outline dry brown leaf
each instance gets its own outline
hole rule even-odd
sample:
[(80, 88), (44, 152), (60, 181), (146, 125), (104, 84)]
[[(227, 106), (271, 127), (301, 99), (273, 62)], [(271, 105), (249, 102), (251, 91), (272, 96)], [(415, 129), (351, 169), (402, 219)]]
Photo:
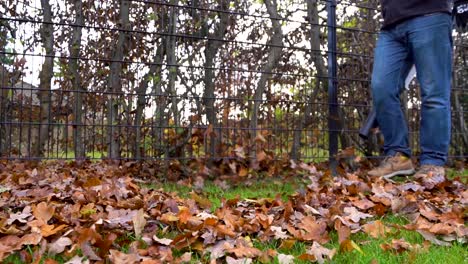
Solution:
[(375, 206), (375, 203), (374, 203), (366, 198), (364, 198), (356, 201), (352, 201), (352, 204), (356, 207), (362, 210), (367, 210)]
[(168, 246), (174, 241), (172, 239), (164, 238), (159, 238), (155, 235), (154, 234), (153, 239), (154, 241), (160, 244)]
[(285, 239), (287, 240), (282, 240), (279, 248), (281, 249), (285, 249), (286, 250), (290, 249), (295, 245), (296, 241), (297, 240), (291, 239)]
[(40, 227), (40, 231), (42, 235), (42, 236), (47, 237), (54, 235), (62, 230), (67, 227), (69, 226), (63, 224), (58, 226), (50, 225), (44, 225)]
[(32, 209), (33, 214), (35, 217), (37, 219), (45, 223), (47, 223), (52, 217), (55, 211), (55, 209), (53, 206), (49, 205), (45, 202), (40, 202), (42, 203), (37, 204), (37, 206), (33, 206)]
[(449, 246), (452, 244), (448, 242), (447, 242), (437, 239), (437, 237), (433, 234), (427, 231), (421, 230), (417, 230), (417, 232), (421, 234), (426, 240), (431, 242), (434, 244), (441, 246)]
[(91, 260), (96, 261), (100, 261), (102, 260), (94, 251), (91, 246), (89, 242), (87, 241), (88, 242), (81, 243), (80, 247), (82, 251), (83, 254)]
[(363, 224), (363, 228), (364, 232), (374, 238), (384, 238), (388, 232), (389, 231), (382, 221), (378, 220), (371, 222), (364, 225)]
[(337, 232), (338, 236), (338, 241), (341, 245), (341, 243), (349, 238), (351, 234), (351, 231), (349, 227), (345, 225), (338, 219), (337, 220), (336, 218), (334, 227)]
[(37, 233), (31, 233), (24, 235), (21, 239), (20, 243), (23, 245), (38, 245), (42, 239), (43, 238), (41, 234)]
[(139, 256), (136, 254), (126, 254), (122, 252), (116, 250), (112, 250), (111, 248), (109, 258), (112, 263), (117, 264), (131, 264), (139, 262)]
[(317, 262), (321, 264), (325, 262), (325, 260), (331, 260), (335, 254), (336, 252), (336, 250), (334, 249), (330, 250), (330, 249), (324, 247), (315, 241), (314, 241), (312, 245), (307, 251), (307, 253), (312, 255), (316, 258)]
[(67, 264), (89, 264), (89, 260), (84, 257), (81, 257), (77, 255), (75, 255), (75, 256), (66, 262), (64, 263)]
[(254, 261), (250, 258), (243, 258), (235, 259), (229, 256), (227, 257), (226, 258), (226, 263), (229, 264), (250, 264)]
[(364, 253), (360, 247), (353, 241), (349, 239), (347, 239), (340, 243), (340, 252), (348, 252), (356, 250), (357, 251), (362, 254), (364, 254)]
[(11, 213), (8, 220), (7, 221), (7, 225), (11, 225), (14, 221), (17, 221), (21, 223), (26, 223), (29, 221), (25, 218), (29, 218), (32, 214), (31, 213), (31, 206), (25, 206), (21, 212), (13, 213)]
[(67, 246), (68, 246), (72, 245), (72, 241), (70, 238), (66, 237), (60, 237), (60, 238), (53, 242), (48, 244), (48, 252), (51, 254), (59, 254), (63, 252)]
[(281, 227), (277, 226), (270, 226), (270, 228), (274, 233), (274, 235), (275, 239), (279, 239), (284, 240), (290, 238), (289, 234), (288, 236), (285, 230), (284, 232)]
[(403, 238), (401, 239), (392, 239), (391, 243), (389, 244), (381, 244), (380, 247), (385, 251), (392, 251), (396, 253), (401, 253), (405, 251), (412, 250), (414, 247)]
[(22, 246), (20, 237), (11, 235), (9, 235), (0, 238), (0, 261), (2, 260), (8, 255), (14, 251), (17, 250), (21, 249)]
[(345, 207), (343, 210), (345, 214), (345, 218), (348, 219), (349, 219), (356, 223), (360, 222), (361, 219), (364, 219), (369, 218), (374, 216), (372, 215), (360, 212), (354, 207)]
[(279, 254), (277, 256), (279, 264), (290, 264), (294, 263), (294, 259), (295, 259), (293, 255)]
[(146, 224), (145, 214), (144, 213), (143, 209), (141, 209), (137, 211), (137, 212), (132, 218), (135, 235), (138, 239), (140, 236), (141, 238), (142, 232)]
[(185, 253), (181, 256), (175, 260), (175, 262), (176, 264), (185, 263), (190, 263), (192, 259), (192, 254), (191, 252), (187, 252)]

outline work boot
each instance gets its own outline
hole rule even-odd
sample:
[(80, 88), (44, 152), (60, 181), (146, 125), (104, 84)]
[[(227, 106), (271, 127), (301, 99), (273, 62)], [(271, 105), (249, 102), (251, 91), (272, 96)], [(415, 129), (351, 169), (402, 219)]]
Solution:
[(395, 156), (391, 156), (387, 157), (383, 160), (379, 166), (368, 172), (368, 175), (372, 177), (382, 177), (386, 179), (389, 179), (395, 176), (400, 175), (410, 175), (415, 172), (414, 167), (410, 158), (405, 156), (401, 153), (397, 153)]

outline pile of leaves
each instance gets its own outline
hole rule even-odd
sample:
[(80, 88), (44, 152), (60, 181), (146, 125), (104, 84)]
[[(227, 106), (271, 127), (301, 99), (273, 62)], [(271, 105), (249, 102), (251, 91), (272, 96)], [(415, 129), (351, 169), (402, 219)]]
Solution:
[[(32, 164), (21, 162), (5, 162), (0, 165), (0, 205), (3, 209), (0, 213), (0, 261), (14, 253), (19, 253), (24, 262), (39, 263), (44, 256), (62, 255), (68, 263), (163, 263), (182, 263), (194, 261), (213, 263), (250, 263), (254, 261), (268, 263), (275, 259), (282, 263), (292, 263), (296, 259), (322, 263), (343, 251), (360, 250), (359, 246), (349, 238), (352, 233), (364, 232), (375, 238), (384, 237), (389, 233), (402, 229), (418, 231), (427, 241), (424, 245), (413, 245), (401, 239), (381, 245), (382, 249), (394, 252), (427, 250), (429, 244), (448, 246), (453, 241), (466, 242), (468, 230), (465, 224), (467, 217), (468, 193), (467, 186), (460, 180), (450, 180), (440, 177), (431, 177), (418, 181), (395, 183), (349, 173), (334, 178), (311, 165), (291, 162), (284, 169), (308, 180), (308, 185), (289, 197), (278, 197), (274, 199), (241, 200), (237, 199), (223, 201), (220, 207), (213, 210), (210, 201), (195, 191), (191, 193), (191, 198), (182, 199), (175, 194), (143, 187), (141, 173), (146, 170), (133, 164), (89, 163), (79, 166), (73, 163), (55, 162)], [(254, 246), (253, 240), (260, 241), (278, 240), (280, 248), (289, 249), (298, 241), (305, 242), (308, 246), (307, 252), (299, 256), (281, 254), (276, 250), (260, 250)], [(386, 214), (403, 215), (411, 220), (411, 224), (390, 226), (377, 219)], [(186, 179), (180, 184), (193, 184), (194, 189), (203, 190), (204, 179), (200, 173), (195, 173), (192, 178)], [(323, 246), (330, 241), (330, 232), (337, 232), (341, 249), (330, 249)], [(46, 258), (45, 263), (58, 263), (51, 258)], [(124, 239), (133, 233), (135, 240)]]

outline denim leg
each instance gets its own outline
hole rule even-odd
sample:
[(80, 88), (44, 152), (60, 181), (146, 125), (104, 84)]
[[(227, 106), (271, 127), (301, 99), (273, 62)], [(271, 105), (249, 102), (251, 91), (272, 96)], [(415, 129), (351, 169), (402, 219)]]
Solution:
[(408, 127), (401, 107), (400, 96), (401, 89), (404, 84), (401, 80), (404, 79), (403, 75), (407, 74), (410, 66), (408, 47), (402, 39), (398, 39), (396, 35), (391, 31), (382, 31), (379, 35), (374, 56), (374, 61), (371, 85), (373, 98), (373, 102), (377, 115), (377, 120), (384, 136), (384, 151), (386, 155), (393, 155), (397, 152), (403, 153), (409, 156), (411, 155), (408, 138)]
[(415, 19), (408, 24), (408, 39), (417, 69), (417, 77), (421, 87), (421, 123), (420, 134), (421, 156), (420, 163), (440, 166), (444, 165), (447, 159), (451, 128), (450, 95), (452, 64), (452, 58), (451, 19), (449, 15), (445, 14), (436, 14)]

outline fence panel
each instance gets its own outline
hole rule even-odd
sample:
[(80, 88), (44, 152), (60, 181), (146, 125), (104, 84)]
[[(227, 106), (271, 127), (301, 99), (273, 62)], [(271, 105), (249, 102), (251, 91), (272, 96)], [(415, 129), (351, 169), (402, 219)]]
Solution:
[[(141, 160), (166, 159), (231, 159), (236, 158), (269, 159), (298, 159), (317, 162), (326, 160), (339, 149), (354, 148), (358, 155), (378, 156), (381, 143), (376, 135), (367, 142), (359, 138), (358, 129), (368, 114), (371, 103), (369, 90), (374, 45), (379, 27), (379, 1), (339, 1), (336, 5), (336, 21), (327, 21), (332, 1), (303, 0), (299, 1), (234, 1), (230, 0), (164, 1), (144, 0), (92, 1), (25, 0), (0, 3), (1, 89), (0, 112), (0, 153), (7, 159), (99, 159), (103, 158)], [(468, 104), (466, 55), (468, 47), (462, 35), (454, 33), (454, 76), (452, 112), (453, 124), (451, 155), (458, 158), (466, 157), (468, 148), (467, 113)], [(406, 96), (412, 147), (417, 153), (419, 113), (419, 91), (414, 83)], [(336, 51), (330, 43), (331, 30), (336, 33)], [(331, 63), (336, 55), (336, 78)]]

